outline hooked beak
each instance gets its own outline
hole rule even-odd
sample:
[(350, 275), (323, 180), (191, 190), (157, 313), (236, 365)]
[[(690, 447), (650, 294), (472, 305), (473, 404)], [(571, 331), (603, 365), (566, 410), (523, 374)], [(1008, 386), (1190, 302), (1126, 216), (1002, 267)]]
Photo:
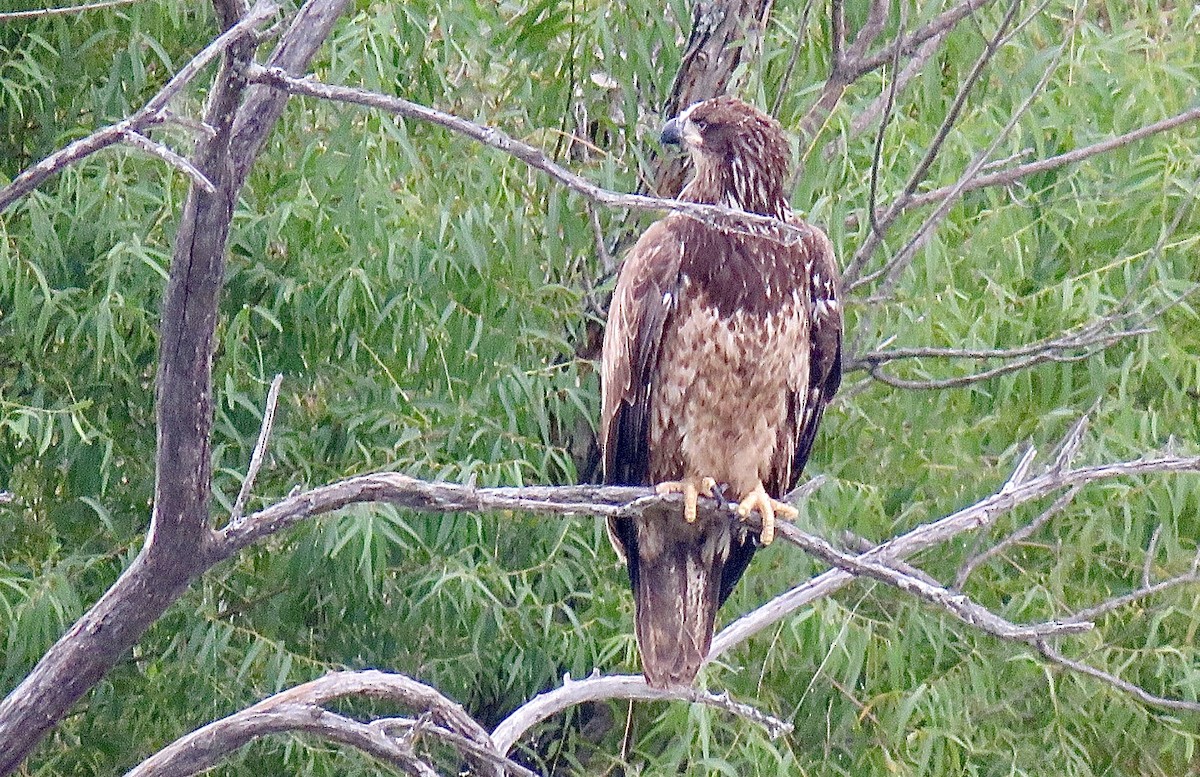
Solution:
[(682, 137), (680, 124), (678, 118), (673, 118), (664, 125), (660, 137), (660, 143), (667, 145), (682, 145)]

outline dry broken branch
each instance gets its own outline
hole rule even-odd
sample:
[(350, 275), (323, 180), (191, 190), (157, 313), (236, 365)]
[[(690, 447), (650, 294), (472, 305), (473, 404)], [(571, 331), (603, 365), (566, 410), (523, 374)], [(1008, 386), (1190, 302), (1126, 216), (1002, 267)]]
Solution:
[[(254, 33), (276, 14), (279, 6), (265, 0), (256, 5), (244, 18), (217, 38), (180, 69), (157, 94), (139, 110), (126, 119), (97, 131), (72, 143), (17, 175), (10, 184), (0, 190), (0, 212), (36, 188), (48, 178), (70, 165), (100, 150), (128, 139), (128, 133), (138, 133), (164, 121), (164, 112), (169, 101), (186, 87), (203, 69), (233, 46)], [(213, 183), (203, 176), (210, 188)]]
[[(131, 771), (130, 777), (190, 775), (208, 769), (240, 747), (265, 734), (300, 730), (351, 745), (414, 774), (436, 773), (416, 755), (411, 742), (414, 732), (426, 732), (455, 746), (481, 773), (499, 775), (507, 772), (521, 774), (528, 772), (495, 752), (489, 735), (458, 705), (433, 688), (403, 675), (375, 670), (335, 672), (271, 696), (246, 709), (205, 726), (172, 743)], [(386, 719), (367, 724), (354, 721), (323, 709), (334, 700), (357, 696), (388, 700), (406, 706), (427, 722)], [(405, 731), (399, 738), (392, 733), (397, 727)]]

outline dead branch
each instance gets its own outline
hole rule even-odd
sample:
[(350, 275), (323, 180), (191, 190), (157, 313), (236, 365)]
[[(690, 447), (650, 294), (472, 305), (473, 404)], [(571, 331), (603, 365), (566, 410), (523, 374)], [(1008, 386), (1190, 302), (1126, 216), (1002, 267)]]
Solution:
[(0, 12), (0, 23), (11, 21), (26, 20), (81, 13), (95, 10), (99, 10), (142, 2), (144, 0), (102, 0), (97, 2), (71, 6), (37, 9), (21, 11)]
[[(482, 773), (500, 775), (506, 772), (525, 775), (528, 771), (497, 754), (487, 733), (458, 705), (433, 688), (403, 675), (375, 670), (336, 672), (274, 695), (228, 717), (213, 722), (173, 742), (130, 772), (129, 777), (190, 775), (209, 768), (240, 747), (265, 734), (299, 730), (351, 745), (413, 774), (437, 774), (415, 755), (412, 739), (425, 732), (456, 747)], [(422, 716), (415, 720), (382, 719), (365, 725), (323, 709), (332, 701), (353, 696), (362, 696), (400, 703)], [(405, 735), (397, 737), (392, 733), (396, 728), (405, 729)]]
[(102, 149), (127, 139), (127, 133), (138, 133), (164, 121), (164, 111), (169, 101), (180, 92), (209, 64), (222, 55), (232, 46), (245, 40), (277, 13), (279, 6), (265, 0), (256, 6), (247, 16), (214, 40), (192, 59), (153, 97), (139, 110), (126, 119), (97, 131), (72, 143), (17, 175), (10, 184), (0, 190), (0, 212), (36, 188), (49, 177), (56, 174), (66, 167)]
[(538, 723), (564, 710), (585, 702), (618, 699), (658, 701), (685, 701), (715, 707), (764, 727), (771, 739), (792, 732), (792, 725), (732, 699), (726, 694), (714, 694), (692, 687), (678, 687), (670, 689), (655, 689), (647, 685), (641, 676), (625, 675), (593, 676), (576, 682), (567, 675), (559, 688), (540, 694), (516, 710), (497, 726), (490, 738), (499, 753), (507, 753), (527, 730)]
[[(887, 90), (873, 101), (852, 119), (847, 135), (838, 137), (826, 144), (823, 152), (826, 159), (845, 152), (848, 140), (859, 135), (885, 114), (889, 100), (893, 100), (896, 94), (903, 92), (912, 79), (923, 71), (928, 62), (938, 50), (949, 34), (948, 30), (940, 33), (921, 44), (911, 59), (897, 75), (890, 79)], [(902, 7), (902, 14), (907, 10)], [(897, 56), (901, 50), (896, 49)]]
[[(1154, 135), (1169, 131), (1200, 119), (1200, 107), (1195, 107), (1176, 115), (1117, 136), (1060, 154), (1013, 167), (1006, 170), (976, 177), (963, 186), (959, 194), (995, 186), (1008, 186), (1032, 175), (1051, 170), (1120, 148)], [(910, 210), (937, 202), (952, 196), (957, 184), (938, 188), (912, 197), (901, 209)]]
[[(1009, 39), (1008, 31), (1020, 6), (1020, 0), (1012, 0), (995, 33), (989, 40), (964, 81), (960, 86), (952, 103), (922, 158), (912, 172), (895, 201), (883, 215), (871, 219), (873, 228), (859, 247), (843, 273), (843, 280), (848, 290), (852, 290), (864, 280), (858, 277), (866, 263), (882, 243), (885, 234), (901, 212), (897, 204), (909, 199), (923, 180), (939, 155), (967, 100), (985, 69), (999, 50)], [(980, 165), (986, 162), (986, 154), (980, 154), (974, 163)]]
[[(1062, 495), (1048, 508), (1032, 521), (1010, 534), (1001, 541), (981, 552), (972, 554), (961, 566), (956, 574), (953, 587), (960, 591), (974, 570), (1031, 536), (1053, 518), (1062, 512), (1074, 499), (1081, 487), (1075, 486)], [(1078, 614), (1066, 621), (1071, 623)]]
[(872, 0), (867, 18), (847, 49), (843, 3), (839, 0), (831, 2), (831, 38), (830, 71), (819, 96), (800, 123), (800, 131), (804, 137), (812, 137), (825, 119), (834, 109), (847, 89), (862, 73), (858, 72), (865, 52), (883, 30), (890, 10), (890, 0)]
[(999, 638), (1011, 641), (1029, 642), (1049, 637), (1081, 633), (1093, 629), (1095, 625), (1081, 619), (1024, 626), (1011, 623), (972, 601), (968, 597), (899, 570), (893, 566), (859, 558), (839, 551), (822, 538), (806, 533), (790, 523), (780, 522), (779, 535), (831, 566), (859, 577), (866, 577), (881, 581), (947, 612), (966, 624)]
[[(966, 532), (991, 526), (1001, 516), (1023, 504), (1043, 498), (1058, 491), (1090, 484), (1114, 477), (1158, 473), (1200, 473), (1200, 456), (1180, 458), (1172, 454), (1148, 455), (1138, 459), (1108, 464), (1071, 468), (1071, 460), (1082, 437), (1084, 426), (1081, 422), (1071, 429), (1054, 462), (1038, 475), (1030, 475), (1035, 452), (1032, 448), (1022, 457), (1009, 480), (994, 494), (949, 516), (916, 528), (905, 534), (887, 541), (855, 558), (888, 566), (895, 560), (907, 558), (919, 552), (941, 544)], [(815, 600), (831, 594), (857, 577), (842, 569), (832, 569), (788, 591), (731, 624), (714, 637), (708, 660), (713, 660), (738, 644)], [(1170, 704), (1157, 704), (1174, 708), (1194, 703), (1170, 700)], [(1142, 690), (1136, 697), (1151, 704), (1146, 698), (1159, 699)], [(1086, 620), (1090, 610), (1080, 614), (1080, 621)], [(1200, 710), (1200, 704), (1183, 708)], [(1062, 618), (1061, 623), (1071, 622), (1072, 618)]]
[(278, 399), (283, 377), (281, 373), (275, 375), (269, 388), (263, 414), (263, 418), (257, 440), (244, 478), (230, 515), (230, 523), (236, 523), (241, 519), (245, 505), (263, 460), (274, 421)]
[(899, 36), (886, 46), (870, 55), (866, 55), (854, 63), (854, 68), (850, 75), (851, 81), (856, 80), (865, 74), (885, 65), (893, 59), (898, 48), (902, 55), (912, 55), (921, 44), (934, 37), (945, 34), (970, 15), (993, 2), (995, 0), (964, 0), (966, 1), (944, 12), (925, 25), (907, 35)]
[(1095, 619), (1145, 598), (1158, 594), (1182, 585), (1200, 583), (1200, 550), (1199, 548), (1188, 570), (1153, 584), (1144, 570), (1142, 583), (1140, 587), (1126, 594), (1108, 600), (1073, 614), (1064, 620), (1070, 622)]
[(188, 160), (161, 143), (154, 141), (142, 134), (133, 130), (129, 130), (122, 133), (120, 141), (162, 160), (172, 167), (189, 176), (195, 185), (210, 194), (216, 193), (216, 186)]
[(1041, 655), (1051, 662), (1073, 671), (1093, 678), (1115, 689), (1131, 696), (1147, 705), (1167, 709), (1200, 712), (1200, 702), (1177, 699), (1152, 694), (1139, 686), (1091, 665), (1068, 658), (1055, 648), (1045, 642), (1034, 643)]
[(224, 758), (247, 744), (266, 735), (291, 732), (302, 732), (325, 738), (360, 750), (406, 774), (422, 777), (438, 777), (437, 771), (419, 757), (404, 738), (391, 736), (383, 729), (373, 724), (362, 723), (311, 704), (286, 703), (263, 709), (251, 708), (208, 725), (193, 735), (170, 745), (127, 773), (127, 777), (188, 777), (211, 768)]
[(326, 84), (309, 77), (295, 77), (277, 68), (252, 65), (247, 69), (250, 80), (296, 94), (369, 107), (439, 126), (510, 155), (532, 168), (543, 172), (559, 183), (595, 203), (613, 207), (652, 212), (668, 211), (681, 213), (713, 226), (746, 231), (790, 244), (806, 235), (805, 229), (781, 222), (774, 218), (720, 206), (638, 195), (611, 192), (556, 164), (541, 150), (514, 138), (495, 127), (486, 127), (456, 116), (403, 99), (358, 88)]

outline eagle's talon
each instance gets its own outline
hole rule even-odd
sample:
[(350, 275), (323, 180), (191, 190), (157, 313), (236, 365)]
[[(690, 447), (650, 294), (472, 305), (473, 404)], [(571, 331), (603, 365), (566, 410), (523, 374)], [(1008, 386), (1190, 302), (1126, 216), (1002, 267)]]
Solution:
[(797, 509), (788, 504), (772, 499), (765, 491), (761, 483), (738, 504), (737, 511), (743, 522), (756, 509), (762, 517), (762, 528), (760, 536), (760, 541), (763, 546), (770, 545), (774, 538), (776, 516), (791, 519), (798, 517), (799, 513)]
[(715, 498), (716, 481), (711, 477), (706, 476), (699, 479), (687, 478), (681, 481), (668, 481), (657, 484), (654, 489), (658, 495), (663, 496), (674, 493), (682, 493), (684, 497), (684, 518), (687, 523), (694, 523), (697, 519), (697, 506), (699, 496), (703, 495), (711, 498)]

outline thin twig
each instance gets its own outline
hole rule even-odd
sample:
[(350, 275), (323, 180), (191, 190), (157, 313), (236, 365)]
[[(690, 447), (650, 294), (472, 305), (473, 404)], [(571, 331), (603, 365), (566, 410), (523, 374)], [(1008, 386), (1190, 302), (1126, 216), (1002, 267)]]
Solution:
[(955, 589), (961, 590), (969, 577), (977, 568), (1004, 552), (1009, 548), (1031, 536), (1050, 520), (1065, 509), (1079, 492), (1080, 487), (1076, 486), (1062, 495), (1047, 509), (1031, 522), (1010, 534), (996, 544), (979, 553), (974, 554), (963, 563), (956, 574), (953, 585)]
[(160, 159), (166, 162), (171, 166), (190, 177), (194, 183), (208, 193), (215, 193), (216, 187), (205, 175), (188, 160), (161, 143), (157, 142), (134, 130), (130, 129), (121, 134), (121, 141)]
[[(1117, 136), (1050, 157), (1014, 167), (1007, 170), (977, 177), (966, 184), (958, 194), (965, 193), (988, 187), (1010, 185), (1032, 175), (1048, 171), (1126, 146), (1142, 139), (1171, 130), (1186, 124), (1200, 120), (1200, 105), (1173, 116)], [(906, 211), (938, 202), (953, 195), (957, 183), (914, 196), (900, 208)]]
[(274, 376), (267, 395), (258, 437), (244, 478), (230, 516), (230, 523), (235, 523), (241, 520), (246, 503), (262, 463), (274, 421), (283, 376), (281, 372)]
[(1153, 564), (1157, 551), (1158, 544), (1163, 530), (1163, 525), (1160, 521), (1156, 526), (1150, 538), (1143, 562), (1142, 577), (1142, 588), (1148, 588), (1151, 584)]
[(100, 0), (99, 2), (63, 7), (37, 9), (22, 11), (0, 12), (0, 23), (11, 21), (42, 18), (86, 12), (142, 2), (145, 0)]
[(1089, 608), (1077, 612), (1064, 619), (1068, 622), (1092, 620), (1140, 600), (1163, 592), (1182, 585), (1200, 583), (1200, 551), (1198, 551), (1188, 571), (1154, 583), (1144, 580), (1142, 586), (1126, 594), (1107, 600)]
[(1091, 665), (1070, 659), (1045, 642), (1038, 642), (1035, 646), (1043, 657), (1056, 664), (1096, 679), (1149, 705), (1162, 708), (1200, 712), (1200, 702), (1191, 701), (1155, 695), (1132, 683)]
[[(878, 201), (878, 180), (881, 167), (882, 151), (885, 135), (893, 113), (898, 85), (897, 72), (899, 68), (900, 49), (897, 47), (887, 90), (883, 114), (876, 136), (870, 172), (867, 210), (872, 232), (882, 240), (884, 229), (879, 222), (877, 205)], [(898, 35), (902, 35), (907, 23), (907, 4), (902, 4)]]
[(777, 90), (770, 112), (772, 116), (777, 116), (785, 95), (788, 89), (797, 64), (809, 18), (810, 13), (815, 0), (806, 0), (802, 13), (800, 22), (797, 28), (796, 37)]
[(995, 0), (968, 0), (944, 12), (919, 29), (906, 36), (900, 35), (888, 45), (872, 54), (866, 56), (854, 63), (854, 70), (848, 75), (852, 81), (886, 64), (893, 59), (896, 47), (906, 54), (916, 51), (921, 44), (933, 37), (942, 35), (951, 30), (961, 21)]
[(618, 264), (607, 248), (605, 237), (598, 213), (590, 199), (587, 203), (587, 210), (593, 234), (596, 251), (598, 256), (601, 260), (605, 274), (614, 272)]
[[(946, 218), (968, 182), (977, 176), (988, 160), (1008, 137), (1021, 119), (1047, 86), (1061, 59), (1065, 47), (1059, 47), (1044, 70), (1041, 78), (997, 135), (984, 150), (978, 153), (961, 176), (954, 192), (939, 204), (938, 208), (924, 221), (905, 245), (884, 267), (886, 279), (881, 294), (890, 295), (892, 289), (902, 273), (911, 263), (918, 250), (924, 246), (935, 230)], [(1011, 39), (1015, 31), (1004, 39)], [(911, 190), (904, 196), (911, 197)], [(854, 288), (853, 282), (847, 288)], [(868, 281), (863, 277), (862, 282)]]
[(909, 199), (920, 184), (939, 155), (950, 133), (983, 71), (1008, 39), (1007, 33), (1020, 5), (1020, 0), (1012, 0), (996, 32), (989, 40), (964, 81), (960, 86), (952, 103), (920, 161), (912, 172), (894, 203), (879, 221), (883, 228), (878, 232), (872, 231), (858, 248), (842, 277), (850, 291), (863, 280), (858, 277), (862, 270), (882, 241), (884, 232), (893, 224), (901, 211), (899, 204)]

